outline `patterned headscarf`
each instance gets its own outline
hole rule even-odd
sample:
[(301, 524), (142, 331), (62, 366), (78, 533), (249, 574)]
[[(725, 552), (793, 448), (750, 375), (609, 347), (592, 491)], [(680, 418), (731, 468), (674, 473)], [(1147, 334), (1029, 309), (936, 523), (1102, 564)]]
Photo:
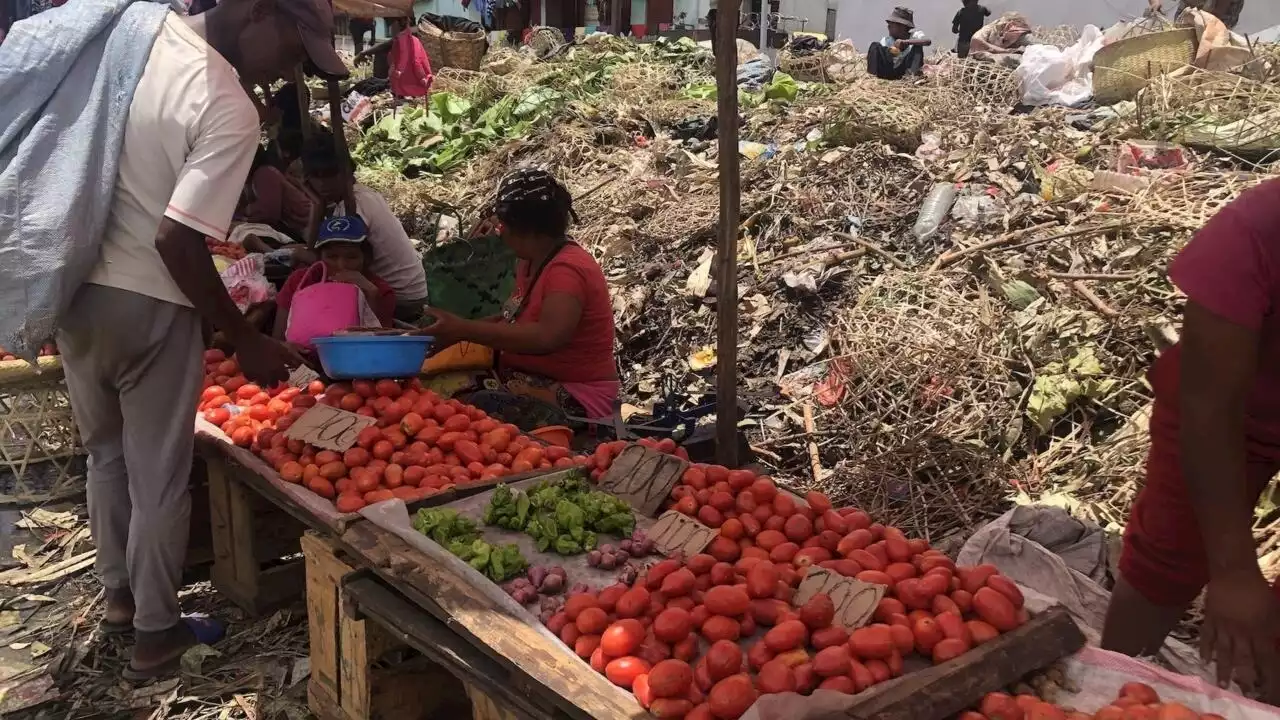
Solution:
[(580, 221), (572, 206), (572, 197), (566, 187), (547, 171), (536, 168), (525, 168), (511, 172), (500, 182), (495, 201), (495, 213), (499, 219), (506, 221), (517, 207), (524, 212), (541, 210), (566, 213), (576, 222)]

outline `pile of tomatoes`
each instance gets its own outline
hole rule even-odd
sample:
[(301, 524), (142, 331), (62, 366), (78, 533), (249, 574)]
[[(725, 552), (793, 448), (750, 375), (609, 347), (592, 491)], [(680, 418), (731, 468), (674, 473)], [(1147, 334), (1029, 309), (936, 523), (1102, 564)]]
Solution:
[(1175, 702), (1162, 702), (1154, 689), (1144, 683), (1130, 682), (1121, 686), (1116, 700), (1092, 714), (1063, 708), (1031, 695), (1010, 696), (1004, 693), (989, 693), (982, 701), (978, 710), (962, 713), (957, 720), (1226, 720), (1219, 714), (1201, 714), (1182, 704)]
[[(39, 357), (55, 356), (59, 354), (57, 346), (53, 343), (46, 343), (41, 346), (39, 353)], [(0, 361), (12, 361), (20, 359), (16, 355), (0, 347)]]
[(216, 240), (206, 236), (206, 246), (212, 255), (219, 255), (234, 260), (238, 260), (244, 258), (246, 253), (243, 247), (239, 244), (223, 241)]
[[(396, 497), (411, 502), (448, 489), (533, 470), (586, 464), (586, 456), (574, 456), (565, 448), (543, 445), (514, 426), (489, 417), (483, 411), (453, 399), (443, 399), (414, 380), (358, 381), (328, 385), (314, 380), (305, 390), (285, 385), (265, 390), (246, 380), (235, 361), (216, 349), (205, 352), (206, 379), (199, 407), (205, 420), (221, 428), (235, 444), (253, 450), (274, 467), (284, 481), (301, 484), (322, 497), (332, 499), (340, 512), (353, 512), (367, 504)], [(285, 437), (284, 432), (315, 404), (324, 404), (377, 419), (376, 424), (359, 432), (354, 446), (340, 454)]]
[[(720, 531), (703, 553), (686, 558), (672, 557), (653, 565), (631, 586), (620, 584), (573, 596), (546, 625), (613, 683), (629, 689), (657, 717), (734, 720), (762, 694), (826, 689), (852, 694), (901, 674), (907, 656), (916, 655), (935, 663), (945, 662), (1027, 621), (1020, 589), (992, 566), (961, 567), (923, 540), (907, 538), (899, 529), (882, 525), (857, 508), (835, 508), (824, 494), (810, 491), (802, 502), (779, 490), (771, 478), (715, 465), (692, 465), (672, 492), (668, 506)], [(834, 623), (835, 608), (831, 598), (820, 592), (798, 609), (791, 604), (797, 588), (811, 564), (888, 588), (869, 624), (851, 632)], [(606, 443), (591, 458), (596, 469), (607, 468), (619, 449)]]

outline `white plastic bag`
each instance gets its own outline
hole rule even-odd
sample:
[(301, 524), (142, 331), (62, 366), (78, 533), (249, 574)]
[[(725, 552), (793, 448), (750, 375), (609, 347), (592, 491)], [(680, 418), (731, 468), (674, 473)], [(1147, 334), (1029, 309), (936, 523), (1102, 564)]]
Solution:
[(1092, 97), (1092, 58), (1103, 46), (1102, 33), (1097, 27), (1090, 25), (1085, 27), (1078, 42), (1062, 51), (1051, 45), (1031, 45), (1025, 49), (1021, 63), (1015, 72), (1022, 91), (1022, 103), (1029, 105), (1058, 105), (1073, 106), (1083, 103)]

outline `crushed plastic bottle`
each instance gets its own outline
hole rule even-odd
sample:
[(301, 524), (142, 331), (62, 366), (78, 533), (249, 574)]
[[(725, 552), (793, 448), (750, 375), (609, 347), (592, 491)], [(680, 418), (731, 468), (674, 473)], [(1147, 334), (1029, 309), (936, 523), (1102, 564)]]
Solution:
[(936, 183), (926, 197), (919, 212), (917, 221), (913, 228), (913, 232), (918, 240), (926, 240), (935, 234), (948, 214), (957, 196), (957, 189), (953, 183)]

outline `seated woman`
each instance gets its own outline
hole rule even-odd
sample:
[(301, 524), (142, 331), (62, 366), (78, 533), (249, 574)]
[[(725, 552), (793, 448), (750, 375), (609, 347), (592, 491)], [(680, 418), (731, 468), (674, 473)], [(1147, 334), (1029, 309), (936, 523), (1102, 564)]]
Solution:
[(1039, 42), (1032, 34), (1028, 19), (1022, 14), (1009, 11), (993, 22), (981, 28), (972, 38), (970, 44), (970, 57), (977, 60), (993, 62), (1008, 68), (1017, 68), (1021, 62), (1023, 50), (1028, 46)]
[(496, 352), (495, 368), (463, 392), (472, 403), (526, 430), (549, 425), (565, 424), (565, 416), (600, 418), (612, 415), (619, 388), (614, 351), (614, 324), (611, 300), (603, 272), (591, 255), (565, 235), (572, 219), (576, 219), (568, 190), (544, 170), (526, 169), (509, 174), (500, 185), (494, 205), (502, 239), (517, 254), (516, 286), (500, 319), (470, 321), (430, 307), (426, 313), (435, 320), (417, 333), (436, 337), (435, 347), (442, 349), (461, 340), (486, 345)]
[[(358, 216), (328, 218), (321, 227), (315, 246), (324, 270), (323, 281), (352, 284), (361, 290), (369, 308), (383, 327), (389, 327), (393, 324), (395, 308), (395, 293), (388, 284), (368, 270), (372, 254), (364, 221)], [(313, 266), (293, 272), (276, 297), (276, 308), (273, 336), (279, 339), (286, 339), (295, 298), (300, 291), (320, 281), (321, 274), (313, 271)]]

